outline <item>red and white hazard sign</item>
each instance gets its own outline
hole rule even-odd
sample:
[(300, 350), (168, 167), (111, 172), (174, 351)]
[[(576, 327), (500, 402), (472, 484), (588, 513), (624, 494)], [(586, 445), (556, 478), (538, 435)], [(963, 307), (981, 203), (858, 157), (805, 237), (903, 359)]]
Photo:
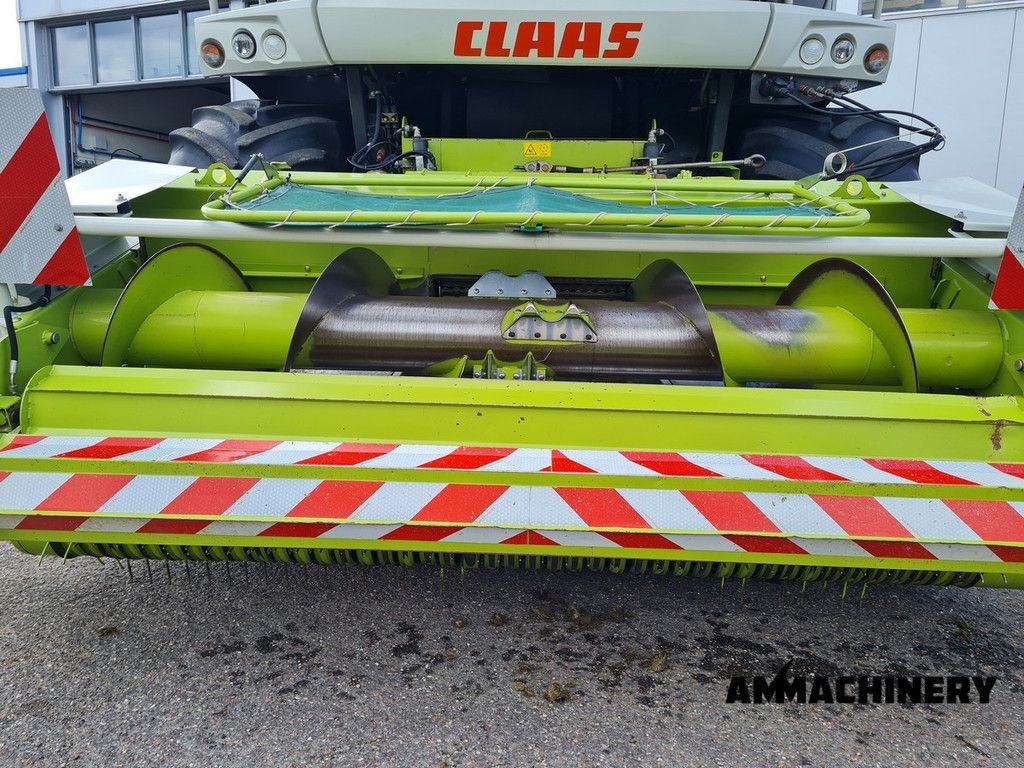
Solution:
[(990, 307), (994, 309), (1015, 310), (1024, 310), (1024, 191), (1022, 191), (1008, 234), (1006, 247), (990, 301)]
[(2, 88), (0, 92), (0, 227), (0, 282), (45, 285), (79, 285), (89, 283), (89, 274), (55, 149), (44, 112), (42, 98), (38, 91), (19, 88)]

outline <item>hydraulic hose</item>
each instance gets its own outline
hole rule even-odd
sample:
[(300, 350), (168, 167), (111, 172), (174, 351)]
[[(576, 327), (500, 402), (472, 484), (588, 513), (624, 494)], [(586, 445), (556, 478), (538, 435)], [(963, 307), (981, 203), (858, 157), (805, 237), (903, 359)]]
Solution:
[(10, 355), (9, 376), (9, 390), (11, 394), (16, 394), (16, 376), (18, 369), (18, 362), (19, 352), (13, 317), (17, 313), (23, 313), (46, 306), (50, 302), (51, 292), (51, 286), (44, 286), (43, 295), (38, 299), (26, 305), (18, 306), (11, 304), (6, 306), (3, 311), (4, 322), (9, 342)]

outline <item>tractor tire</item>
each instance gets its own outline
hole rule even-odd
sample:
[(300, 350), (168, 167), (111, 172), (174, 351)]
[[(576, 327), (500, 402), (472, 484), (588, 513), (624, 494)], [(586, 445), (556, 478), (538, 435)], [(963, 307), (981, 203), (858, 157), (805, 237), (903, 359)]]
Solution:
[[(793, 112), (772, 115), (754, 123), (741, 135), (737, 151), (740, 158), (759, 153), (766, 158), (765, 164), (744, 174), (745, 178), (797, 180), (822, 171), (825, 158), (833, 152), (884, 139), (891, 140), (847, 152), (848, 168), (846, 174), (857, 174), (859, 165), (885, 158), (913, 146), (910, 142), (893, 138), (899, 134), (896, 128), (865, 117), (833, 117), (824, 115)], [(918, 157), (903, 165), (879, 166), (864, 174), (868, 180), (902, 181), (919, 179)]]
[(170, 133), (170, 164), (204, 168), (213, 163), (221, 163), (231, 168), (242, 167), (252, 154), (262, 153), (268, 162), (284, 162), (296, 170), (342, 170), (343, 161), (338, 124), (323, 108), (312, 105), (266, 103), (255, 100), (243, 100), (220, 105), (198, 107), (193, 111), (193, 126), (178, 129)]

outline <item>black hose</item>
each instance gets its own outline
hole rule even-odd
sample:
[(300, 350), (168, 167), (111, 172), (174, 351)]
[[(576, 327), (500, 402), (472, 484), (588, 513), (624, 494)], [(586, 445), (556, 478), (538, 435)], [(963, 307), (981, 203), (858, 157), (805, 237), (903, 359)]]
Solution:
[(380, 141), (381, 124), (381, 120), (383, 112), (383, 94), (377, 93), (375, 100), (376, 104), (374, 122), (374, 131), (372, 137), (369, 142), (346, 159), (352, 166), (358, 170), (367, 170), (365, 163), (366, 157), (379, 145), (389, 143)]
[(18, 343), (13, 320), (14, 314), (19, 314), (43, 307), (49, 303), (51, 295), (51, 287), (47, 285), (44, 288), (42, 297), (24, 306), (7, 305), (3, 311), (4, 321), (9, 343), (10, 357), (10, 392), (14, 395), (14, 380), (17, 370), (19, 355)]

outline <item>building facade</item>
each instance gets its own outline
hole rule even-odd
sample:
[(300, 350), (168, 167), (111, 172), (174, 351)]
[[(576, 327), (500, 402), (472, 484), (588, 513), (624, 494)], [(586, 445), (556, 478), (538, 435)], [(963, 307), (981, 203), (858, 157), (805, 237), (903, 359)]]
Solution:
[[(231, 99), (232, 86), (227, 78), (213, 79), (200, 76), (192, 21), (212, 9), (209, 0), (171, 0), (142, 2), (129, 0), (18, 0), (18, 16), (27, 71), (21, 75), (26, 84), (43, 92), (47, 114), (58, 148), (63, 147), (62, 161), (66, 171), (73, 174), (115, 156), (165, 162), (169, 153), (167, 134), (176, 127), (189, 124), (194, 106), (223, 103)], [(244, 2), (220, 2), (220, 8), (241, 7)]]
[[(990, 0), (884, 0), (884, 17), (897, 23), (896, 48), (887, 83), (864, 93), (863, 100), (874, 107), (895, 108), (915, 112), (939, 124), (948, 140), (944, 150), (927, 154), (921, 160), (921, 176), (932, 178), (970, 176), (1015, 196), (1021, 193), (1024, 171), (1024, 2), (994, 2)], [(862, 0), (865, 13), (873, 10), (874, 0)]]

